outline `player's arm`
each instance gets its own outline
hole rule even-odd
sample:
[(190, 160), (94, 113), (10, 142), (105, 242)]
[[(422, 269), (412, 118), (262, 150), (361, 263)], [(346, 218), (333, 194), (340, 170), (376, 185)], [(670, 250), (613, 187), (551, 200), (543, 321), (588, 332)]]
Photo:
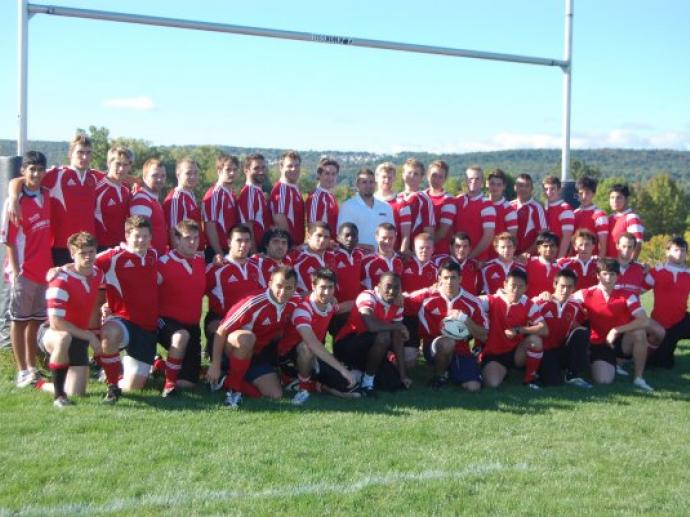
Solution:
[(215, 255), (222, 255), (223, 251), (220, 245), (220, 242), (218, 234), (218, 223), (214, 221), (206, 220), (204, 225), (206, 237), (209, 244), (214, 251)]
[(380, 320), (373, 315), (370, 309), (364, 307), (360, 312), (362, 319), (368, 331), (373, 333), (391, 331), (399, 331), (407, 333), (406, 327), (400, 322), (385, 322)]
[(336, 370), (345, 378), (349, 381), (349, 385), (353, 385), (354, 381), (348, 369), (329, 352), (313, 332), (312, 328), (307, 325), (299, 325), (297, 330), (306, 346), (316, 357)]
[(406, 254), (410, 253), (411, 249), (411, 225), (408, 221), (400, 224), (401, 242), (400, 251), (402, 254)]
[(474, 338), (479, 341), (485, 341), (488, 337), (488, 329), (481, 325), (474, 322), (471, 318), (467, 318), (465, 324), (473, 337)]
[(207, 380), (212, 383), (216, 383), (220, 376), (220, 368), (222, 356), (227, 338), (227, 331), (220, 325), (214, 334), (213, 340), (211, 361), (206, 376)]
[(100, 341), (94, 333), (85, 329), (81, 329), (63, 318), (50, 313), (50, 309), (48, 317), (50, 328), (54, 330), (65, 332), (78, 339), (87, 341), (92, 348), (100, 346)]
[(405, 355), (404, 344), (409, 338), (409, 333), (404, 325), (402, 325), (404, 332), (401, 330), (393, 330), (391, 349), (398, 359), (396, 363), (400, 380), (406, 389), (410, 387), (413, 381), (407, 376), (406, 369), (406, 362), (404, 359)]
[(20, 262), (18, 257), (17, 250), (16, 246), (10, 243), (6, 243), (7, 251), (7, 257), (8, 263), (10, 270), (11, 275), (10, 281), (13, 282), (19, 274), (21, 270)]
[(597, 252), (599, 257), (604, 257), (606, 256), (608, 240), (608, 233), (598, 233), (598, 248)]
[(8, 187), (8, 193), (7, 214), (13, 223), (18, 224), (21, 219), (21, 209), (19, 203), (19, 199), (24, 181), (22, 177), (18, 177), (10, 180)]
[(544, 337), (548, 335), (548, 327), (544, 321), (540, 321), (532, 325), (518, 326), (504, 330), (505, 334), (508, 338), (513, 338), (518, 336), (533, 335)]
[(608, 344), (612, 345), (619, 336), (631, 331), (648, 329), (650, 320), (643, 308), (640, 308), (633, 313), (633, 320), (626, 324), (615, 327), (612, 328), (607, 335), (606, 340)]
[(565, 226), (562, 231), (562, 235), (559, 248), (558, 258), (566, 257), (570, 247), (572, 234), (573, 234), (573, 229), (565, 229)]
[(487, 247), (491, 245), (494, 237), (495, 232), (495, 228), (484, 228), (482, 236), (480, 240), (470, 253), (469, 258), (475, 258), (487, 249)]

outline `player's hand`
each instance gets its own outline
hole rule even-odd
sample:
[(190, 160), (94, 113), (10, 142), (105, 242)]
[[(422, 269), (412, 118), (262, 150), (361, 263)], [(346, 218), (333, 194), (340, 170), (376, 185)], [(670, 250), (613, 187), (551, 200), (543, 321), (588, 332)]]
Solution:
[(507, 338), (512, 339), (516, 338), (519, 334), (512, 328), (509, 328), (504, 330), (504, 333)]
[(52, 267), (46, 272), (46, 276), (45, 278), (47, 282), (51, 282), (57, 275), (60, 269), (60, 267)]
[(355, 386), (356, 382), (352, 374), (347, 368), (343, 368), (343, 369), (339, 371), (342, 377), (346, 379), (348, 383), (348, 388), (351, 388)]
[(108, 318), (112, 317), (112, 311), (107, 303), (106, 303), (101, 306), (101, 320), (103, 324)]
[(454, 309), (448, 311), (447, 316), (449, 318), (456, 319), (460, 319), (460, 318), (463, 313), (462, 311)]
[(10, 220), (13, 224), (18, 225), (21, 223), (21, 209), (18, 198), (14, 196), (10, 196), (8, 199), (7, 211)]
[(95, 351), (99, 351), (100, 349), (100, 341), (99, 339), (93, 332), (89, 331), (88, 333), (89, 337), (88, 338), (89, 346)]
[(220, 365), (210, 364), (206, 374), (206, 380), (211, 384), (216, 384), (220, 376)]
[(412, 380), (408, 377), (407, 376), (403, 376), (402, 378), (401, 376), (401, 381), (405, 389), (409, 389), (410, 388), (412, 384)]
[(536, 297), (539, 299), (537, 300), (547, 302), (551, 299), (551, 293), (548, 291), (544, 291)]
[(215, 254), (213, 260), (213, 264), (218, 265), (222, 265), (223, 263), (224, 258), (222, 254), (218, 253), (220, 254)]
[(609, 346), (609, 347), (614, 348), (614, 344), (616, 339), (618, 338), (619, 334), (618, 330), (614, 327), (608, 332), (606, 337), (606, 341)]

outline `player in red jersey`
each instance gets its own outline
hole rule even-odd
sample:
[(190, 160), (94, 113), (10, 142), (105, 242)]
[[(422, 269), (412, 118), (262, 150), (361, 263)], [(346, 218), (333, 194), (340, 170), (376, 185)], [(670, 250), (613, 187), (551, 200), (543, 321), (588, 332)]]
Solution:
[(327, 223), (332, 235), (337, 235), (338, 226), (337, 228), (339, 208), (337, 200), (332, 190), (337, 184), (340, 167), (339, 163), (335, 160), (330, 158), (321, 158), (318, 164), (316, 172), (317, 176), (317, 185), (314, 191), (307, 198), (305, 206), (306, 223), (309, 224), (317, 221), (321, 221)]
[(195, 386), (199, 378), (201, 362), (200, 320), (205, 289), (205, 262), (201, 254), (197, 253), (200, 230), (198, 223), (192, 220), (184, 220), (175, 225), (175, 248), (158, 260), (159, 284), (159, 301), (158, 342), (169, 351), (165, 363), (165, 383), (161, 396), (168, 397), (175, 394), (177, 387), (190, 388)]
[(223, 405), (231, 409), (237, 409), (241, 402), (243, 393), (249, 396), (256, 397), (262, 396), (273, 399), (280, 399), (283, 393), (279, 378), (273, 366), (277, 343), (300, 298), (292, 297), (296, 287), (296, 273), (290, 268), (281, 267), (276, 269), (272, 274), (269, 288), (257, 294), (247, 296), (235, 304), (225, 315), (214, 336), (212, 359), (207, 374), (208, 381), (213, 385), (219, 382), (221, 367), (221, 356), (227, 354), (230, 363), (223, 384), (226, 394)]
[(489, 258), (488, 249), (491, 245), (495, 234), (496, 212), (491, 201), (484, 197), (482, 189), (484, 184), (483, 171), (477, 164), (466, 169), (465, 173), (467, 190), (466, 194), (460, 194), (456, 199), (456, 213), (454, 221), (454, 232), (466, 232), (470, 237), (473, 247), (470, 258), (476, 258), (483, 261)]
[(545, 209), (545, 213), (548, 229), (557, 236), (560, 244), (557, 254), (557, 258), (561, 258), (567, 255), (569, 250), (571, 237), (574, 231), (575, 218), (571, 205), (564, 201), (561, 196), (561, 182), (559, 178), (552, 175), (548, 175), (543, 180), (542, 185), (546, 200)]
[(572, 299), (571, 295), (575, 292), (576, 275), (572, 270), (565, 268), (556, 273), (553, 285), (553, 294), (549, 294), (545, 299), (539, 301), (541, 314), (548, 329), (548, 334), (542, 338), (544, 353), (539, 370), (538, 379), (543, 386), (561, 385), (565, 382), (581, 388), (591, 388), (591, 384), (583, 378), (585, 372), (589, 369), (588, 350), (589, 346), (588, 331), (583, 325), (586, 319), (584, 310), (578, 302)]
[(159, 200), (160, 194), (165, 185), (166, 171), (160, 159), (148, 159), (142, 167), (142, 183), (139, 189), (132, 195), (129, 205), (129, 215), (145, 217), (150, 220), (152, 233), (152, 246), (160, 256), (166, 253), (168, 248), (168, 229), (163, 208)]
[(426, 359), (433, 366), (434, 376), (431, 381), (431, 388), (438, 390), (445, 386), (449, 378), (452, 382), (461, 386), (468, 391), (475, 392), (481, 388), (481, 371), (475, 355), (471, 351), (468, 340), (457, 340), (442, 334), (443, 318), (450, 317), (463, 321), (470, 332), (472, 339), (482, 341), (487, 338), (488, 321), (478, 298), (463, 290), (460, 284), (460, 268), (456, 262), (446, 261), (441, 266), (438, 272), (437, 292), (425, 298), (418, 313), (423, 337), (423, 348)]
[(507, 232), (495, 236), (494, 241), (494, 247), (498, 256), (497, 258), (487, 262), (481, 270), (482, 280), (483, 285), (482, 290), (485, 294), (494, 294), (502, 287), (509, 273), (515, 269), (525, 271), (525, 266), (514, 260), (516, 245), (516, 240), (514, 236)]
[(363, 288), (372, 290), (377, 285), (381, 276), (385, 272), (393, 272), (400, 276), (403, 269), (403, 261), (395, 254), (396, 229), (391, 223), (381, 223), (377, 228), (375, 237), (377, 244), (377, 253), (372, 255), (368, 255), (362, 259), (362, 275), (361, 279)]
[(425, 166), (420, 160), (413, 158), (408, 158), (403, 165), (402, 176), (404, 187), (404, 191), (397, 194), (397, 204), (404, 204), (409, 207), (410, 231), (410, 236), (401, 235), (400, 252), (409, 255), (413, 247), (414, 239), (417, 235), (423, 232), (433, 235), (436, 226), (436, 222), (433, 204), (427, 194), (419, 189), (425, 173)]
[(290, 234), (285, 230), (273, 227), (268, 230), (264, 235), (262, 242), (259, 248), (259, 253), (252, 256), (249, 260), (255, 264), (260, 273), (260, 283), (262, 288), (268, 287), (272, 271), (281, 266), (292, 267), (292, 261), (287, 254), (292, 242)]
[(118, 245), (124, 241), (124, 223), (129, 214), (130, 189), (129, 191), (130, 173), (134, 158), (132, 151), (123, 147), (114, 147), (109, 149), (107, 157), (108, 169), (107, 175), (100, 180), (96, 186), (96, 206), (95, 210), (96, 228), (96, 237), (100, 251)]
[(0, 243), (5, 244), (7, 248), (7, 269), (9, 284), (9, 304), (10, 336), (17, 369), (16, 386), (20, 388), (26, 387), (36, 382), (40, 378), (36, 365), (36, 348), (37, 332), (40, 325), (46, 318), (45, 294), (46, 290), (46, 274), (52, 265), (51, 244), (50, 201), (48, 189), (40, 186), (46, 170), (46, 158), (41, 152), (29, 151), (23, 157), (21, 169), (22, 181), (22, 190), (18, 199), (18, 206), (22, 216), (18, 223), (12, 222), (9, 210), (9, 199), (5, 203), (0, 234)]
[(594, 250), (594, 255), (606, 256), (609, 229), (608, 218), (605, 211), (597, 207), (592, 201), (597, 189), (597, 180), (587, 176), (578, 179), (576, 183), (576, 188), (581, 206), (574, 210), (575, 224), (575, 230), (582, 229), (587, 230), (596, 236), (596, 240)]
[[(375, 396), (374, 388), (395, 389), (400, 387), (409, 388), (412, 382), (407, 376), (404, 358), (404, 343), (409, 337), (406, 327), (402, 324), (403, 314), (400, 279), (396, 273), (388, 272), (382, 274), (378, 283), (373, 290), (364, 290), (358, 297), (350, 313), (347, 323), (334, 338), (334, 355), (351, 369), (356, 369), (364, 372), (360, 385), (360, 391), (363, 396)], [(391, 350), (396, 358), (397, 369), (387, 360), (387, 354)]]
[(595, 285), (598, 283), (596, 266), (598, 257), (592, 255), (595, 244), (595, 235), (588, 230), (580, 228), (575, 231), (571, 239), (573, 251), (576, 253), (571, 257), (564, 257), (558, 260), (557, 264), (560, 269), (568, 268), (576, 274), (577, 278), (575, 290), (584, 289)]
[[(176, 169), (177, 186), (172, 190), (168, 194), (163, 202), (163, 207), (169, 231), (169, 240), (171, 248), (174, 244), (175, 227), (177, 223), (185, 219), (190, 219), (195, 221), (202, 227), (202, 219), (201, 210), (196, 200), (194, 189), (198, 186), (199, 180), (200, 168), (197, 162), (188, 156), (177, 162)], [(205, 248), (205, 239), (202, 233), (199, 240), (199, 251), (204, 252)]]
[(278, 162), (280, 174), (280, 179), (273, 187), (270, 196), (270, 208), (274, 225), (289, 232), (294, 246), (299, 246), (304, 242), (305, 232), (304, 214), (305, 212), (304, 201), (298, 185), (301, 168), (301, 156), (295, 151), (287, 151), (281, 155)]
[(291, 401), (295, 405), (302, 405), (310, 398), (310, 393), (320, 388), (327, 392), (343, 397), (355, 387), (356, 383), (352, 373), (325, 348), (324, 341), (332, 317), (341, 310), (334, 297), (335, 291), (336, 277), (333, 271), (327, 268), (314, 270), (311, 275), (312, 292), (301, 298), (293, 313), (284, 335), (278, 345), (278, 354), (286, 361), (293, 361), (297, 366), (299, 390)]
[(96, 242), (93, 236), (85, 232), (80, 232), (69, 237), (67, 243), (74, 262), (58, 268), (46, 291), (46, 299), (48, 310), (48, 322), (41, 326), (38, 333), (38, 346), (50, 355), (49, 364), (52, 374), (52, 386), (43, 385), (41, 389), (48, 391), (52, 389), (54, 396), (54, 407), (61, 408), (70, 405), (68, 395), (84, 395), (88, 379), (88, 349), (90, 345), (97, 355), (101, 349), (98, 337), (88, 329), (90, 316), (96, 303), (97, 290), (103, 279), (103, 274), (94, 264), (96, 253)]
[(205, 254), (206, 262), (210, 263), (214, 260), (220, 262), (228, 250), (227, 236), (229, 231), (239, 220), (237, 198), (233, 190), (233, 186), (239, 167), (239, 159), (232, 155), (220, 154), (216, 160), (216, 169), (218, 177), (216, 184), (210, 187), (203, 197), (202, 206), (202, 216), (207, 243)]
[(545, 213), (542, 205), (537, 202), (532, 198), (533, 188), (533, 182), (530, 174), (521, 174), (516, 178), (515, 185), (516, 199), (511, 201), (511, 204), (516, 211), (517, 215), (517, 241), (516, 252), (519, 256), (524, 253), (528, 253), (532, 254), (536, 251), (534, 245), (537, 235), (542, 231), (547, 229), (547, 225)]
[(393, 189), (396, 177), (396, 168), (394, 164), (390, 162), (385, 162), (378, 165), (375, 170), (375, 177), (377, 188), (375, 194), (375, 198), (390, 205), (393, 215), (396, 233), (395, 250), (402, 250), (402, 242), (406, 243), (409, 251), (409, 246), (412, 223), (410, 207), (404, 197), (399, 197)]
[(576, 292), (573, 296), (576, 300), (582, 303), (587, 312), (590, 328), (590, 359), (592, 363), (592, 377), (595, 383), (606, 384), (613, 382), (616, 372), (617, 357), (633, 357), (635, 373), (633, 384), (638, 388), (646, 392), (654, 391), (643, 378), (647, 354), (648, 344), (646, 334), (649, 319), (635, 294), (615, 288), (620, 268), (618, 262), (609, 258), (599, 258), (597, 265), (599, 283), (595, 286)]
[[(488, 197), (496, 212), (495, 235), (506, 231), (516, 236), (518, 228), (517, 217), (517, 213), (515, 209), (505, 197), (505, 192), (508, 182), (508, 178), (505, 172), (500, 169), (495, 169), (487, 176), (486, 185), (489, 195)], [(488, 246), (488, 253), (490, 259), (496, 258), (496, 253), (493, 246)]]
[(525, 296), (527, 277), (523, 270), (515, 269), (507, 274), (503, 287), (494, 294), (479, 296), (489, 320), (488, 336), (482, 351), (482, 372), (484, 386), (495, 388), (501, 384), (510, 368), (524, 367), (523, 383), (532, 388), (538, 388), (535, 381), (543, 355), (542, 336), (546, 335), (548, 330), (539, 309), (539, 305)]
[[(96, 259), (97, 266), (104, 272), (107, 304), (111, 317), (107, 318), (102, 327), (102, 354), (99, 359), (105, 373), (108, 391), (104, 400), (107, 404), (116, 402), (123, 391), (130, 391), (143, 388), (155, 357), (156, 345), (156, 333), (159, 310), (157, 253), (151, 247), (151, 224), (149, 220), (140, 216), (131, 216), (125, 223), (125, 245), (100, 253)], [(121, 363), (119, 353), (121, 349), (126, 349), (126, 355)], [(120, 387), (118, 383), (122, 363), (123, 377)]]
[(525, 268), (528, 280), (526, 295), (531, 298), (547, 293), (549, 294), (553, 292), (554, 281), (558, 268), (556, 261), (556, 257), (559, 247), (558, 237), (553, 232), (547, 231), (542, 231), (537, 237), (536, 243), (538, 255), (528, 258)]
[(436, 223), (435, 238), (435, 249), (437, 254), (449, 253), (449, 241), (457, 209), (455, 202), (455, 198), (444, 190), (444, 186), (449, 174), (449, 167), (447, 163), (441, 160), (435, 160), (428, 165), (427, 172), (427, 179), (429, 187), (425, 192), (431, 201), (434, 209)]
[(294, 268), (298, 276), (297, 289), (298, 293), (302, 296), (312, 292), (311, 277), (312, 273), (320, 268), (333, 268), (333, 260), (332, 253), (329, 249), (330, 241), (330, 231), (328, 225), (322, 222), (316, 222), (310, 224), (307, 231), (307, 239), (305, 243), (305, 248), (297, 257), (294, 262)]
[(451, 254), (442, 254), (434, 256), (434, 263), (439, 267), (445, 261), (450, 260), (457, 263), (460, 267), (461, 279), (461, 285), (464, 290), (475, 296), (479, 295), (483, 287), (483, 281), (481, 273), (481, 264), (475, 259), (470, 259), (471, 247), (470, 236), (463, 232), (454, 233), (451, 243)]
[(263, 191), (263, 184), (265, 179), (266, 169), (266, 162), (264, 156), (257, 153), (246, 156), (244, 164), (244, 173), (247, 181), (241, 190), (238, 200), (238, 209), (240, 222), (249, 225), (252, 232), (252, 236), (254, 247), (258, 247), (262, 240), (264, 232), (271, 226), (271, 215), (266, 197)]
[(616, 259), (620, 266), (620, 272), (617, 279), (617, 288), (627, 290), (639, 296), (650, 287), (645, 284), (645, 277), (647, 273), (645, 266), (633, 259), (637, 246), (637, 239), (632, 233), (623, 233), (618, 239), (616, 245), (616, 249), (618, 253)]
[(633, 211), (628, 205), (630, 194), (628, 186), (623, 184), (616, 184), (611, 187), (609, 198), (610, 207), (613, 213), (609, 216), (608, 237), (608, 241), (606, 251), (606, 256), (614, 258), (617, 256), (617, 245), (619, 237), (625, 233), (630, 233), (634, 235), (637, 241), (635, 252), (633, 256), (636, 259), (639, 255), (644, 237), (644, 227), (639, 215)]
[(665, 332), (661, 340), (656, 336), (648, 336), (655, 348), (651, 349), (647, 364), (651, 366), (670, 368), (674, 367), (674, 354), (678, 341), (682, 339), (690, 339), (690, 315), (687, 310), (690, 293), (690, 270), (687, 266), (687, 259), (688, 243), (682, 237), (673, 237), (667, 242), (666, 249), (667, 260), (665, 264), (660, 264), (650, 270), (647, 280), (654, 292), (654, 304), (652, 312), (652, 320), (664, 328)]

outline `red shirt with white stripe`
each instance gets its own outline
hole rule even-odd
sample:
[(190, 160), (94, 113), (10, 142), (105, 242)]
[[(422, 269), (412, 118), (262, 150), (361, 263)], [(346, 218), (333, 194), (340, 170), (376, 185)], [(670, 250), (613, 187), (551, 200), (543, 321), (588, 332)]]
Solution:
[(615, 289), (608, 296), (601, 284), (574, 293), (573, 298), (581, 303), (587, 312), (587, 316), (590, 326), (590, 343), (594, 346), (607, 346), (606, 339), (607, 334), (612, 328), (624, 325), (632, 321), (637, 314), (643, 314), (644, 310), (641, 306), (639, 298), (634, 294), (628, 291)]
[(597, 272), (597, 263), (598, 257), (592, 256), (589, 260), (584, 261), (575, 256), (573, 257), (564, 257), (558, 260), (557, 263), (559, 269), (569, 269), (577, 275), (577, 281), (575, 287), (576, 290), (584, 289), (595, 285), (598, 283)]
[(362, 334), (368, 330), (362, 318), (362, 312), (367, 312), (372, 316), (382, 322), (401, 322), (403, 318), (403, 308), (394, 304), (389, 304), (384, 301), (375, 290), (363, 290), (357, 297), (346, 324), (338, 333), (334, 340), (337, 341), (353, 333)]
[(148, 249), (144, 257), (132, 252), (121, 246), (104, 251), (96, 256), (96, 264), (104, 273), (104, 281), (106, 289), (106, 299), (113, 316), (120, 317), (148, 331), (156, 331), (159, 312), (158, 283), (158, 259), (156, 251), (152, 249)]
[(330, 250), (325, 251), (323, 256), (308, 250), (304, 250), (299, 255), (294, 262), (293, 267), (297, 274), (297, 292), (301, 295), (306, 295), (312, 291), (312, 285), (311, 274), (315, 271), (322, 268), (328, 268), (333, 270), (334, 263), (332, 253)]
[(521, 254), (528, 251), (534, 243), (538, 234), (542, 231), (547, 229), (547, 223), (545, 213), (543, 207), (533, 199), (531, 198), (523, 204), (517, 199), (511, 201), (511, 204), (517, 213), (517, 223), (518, 229), (517, 238), (518, 242), (516, 254)]
[(389, 258), (377, 254), (375, 255), (368, 255), (362, 259), (362, 273), (361, 280), (362, 286), (366, 289), (373, 289), (379, 282), (382, 275), (387, 272), (393, 272), (401, 276), (403, 269), (403, 262), (397, 255)]
[[(574, 210), (575, 224), (575, 230), (581, 229), (585, 229), (597, 236), (608, 236), (609, 228), (609, 224), (608, 217), (605, 211), (593, 205), (585, 207), (581, 206)], [(595, 241), (594, 255), (598, 254), (598, 241)]]
[(362, 290), (361, 277), (362, 279), (362, 261), (369, 253), (361, 248), (356, 248), (350, 253), (344, 249), (340, 249), (333, 251), (333, 269), (336, 274), (337, 281), (336, 286), (336, 297), (339, 302), (354, 300)]
[(262, 288), (268, 287), (268, 283), (270, 280), (272, 272), (278, 267), (285, 266), (292, 267), (292, 261), (289, 256), (284, 257), (282, 264), (270, 257), (264, 254), (255, 254), (249, 260), (256, 266), (259, 271), (260, 275), (259, 281)]
[(438, 274), (438, 269), (432, 260), (430, 260), (424, 263), (420, 262), (416, 257), (410, 257), (408, 260), (404, 261), (401, 276), (402, 291), (410, 293), (431, 286), (436, 282)]
[(299, 189), (298, 185), (286, 183), (279, 181), (273, 187), (270, 197), (270, 208), (272, 214), (281, 214), (285, 216), (288, 222), (288, 230), (293, 241), (293, 245), (298, 245), (304, 243), (305, 233), (304, 214), (305, 210), (302, 195)]
[(444, 261), (450, 260), (458, 264), (460, 268), (461, 280), (461, 287), (469, 293), (475, 296), (479, 295), (483, 288), (483, 278), (481, 272), (482, 268), (479, 262), (474, 259), (466, 259), (461, 262), (458, 259), (447, 254), (434, 256), (434, 262), (439, 270)]
[(205, 224), (216, 224), (218, 239), (221, 249), (228, 250), (228, 245), (227, 238), (229, 230), (238, 223), (239, 219), (237, 199), (235, 193), (231, 190), (226, 188), (221, 184), (216, 184), (208, 189), (203, 197), (202, 204), (202, 218)]
[(524, 295), (515, 303), (510, 303), (506, 300), (504, 292), (500, 290), (495, 294), (480, 297), (484, 310), (488, 314), (489, 324), (489, 332), (487, 340), (483, 348), (483, 355), (498, 355), (513, 352), (524, 338), (523, 334), (512, 338), (508, 338), (503, 331), (511, 328), (536, 325), (543, 320), (539, 305)]
[(670, 328), (682, 320), (687, 312), (688, 299), (690, 295), (690, 269), (668, 263), (656, 265), (648, 274), (647, 283), (654, 289), (654, 304), (651, 316), (666, 329)]
[(67, 239), (73, 234), (81, 231), (85, 231), (95, 235), (96, 224), (94, 215), (96, 206), (96, 185), (105, 174), (90, 168), (82, 175), (70, 167), (59, 167), (48, 170), (41, 184), (50, 190), (51, 210), (51, 225), (53, 236), (52, 246), (58, 248), (67, 248)]
[(381, 201), (388, 203), (391, 207), (393, 213), (395, 229), (396, 229), (396, 238), (395, 249), (399, 250), (402, 237), (402, 228), (406, 227), (411, 229), (412, 221), (410, 208), (404, 197), (399, 197), (399, 195), (393, 194), (391, 198), (376, 197)]
[(583, 325), (586, 319), (583, 307), (579, 302), (570, 298), (563, 303), (560, 303), (553, 299), (546, 302), (539, 302), (540, 305), (541, 315), (544, 319), (549, 331), (547, 336), (542, 337), (542, 341), (544, 350), (549, 350), (559, 348), (564, 345), (572, 330)]
[(562, 200), (558, 200), (556, 201), (547, 203), (545, 211), (547, 226), (550, 231), (558, 236), (559, 240), (562, 240), (564, 232), (573, 232), (575, 227), (575, 218), (572, 207), (566, 202)]
[(124, 224), (129, 215), (130, 190), (125, 184), (113, 182), (106, 176), (96, 184), (96, 206), (95, 210), (96, 230), (96, 237), (99, 247), (109, 247), (116, 246), (125, 240)]
[(336, 236), (338, 230), (337, 225), (339, 209), (337, 200), (333, 194), (329, 191), (317, 186), (315, 190), (308, 195), (305, 208), (306, 218), (307, 225), (319, 221), (328, 224), (332, 237)]
[(254, 241), (257, 246), (261, 243), (264, 233), (271, 225), (271, 216), (267, 200), (262, 188), (251, 184), (245, 184), (240, 193), (238, 200), (238, 209), (240, 222), (251, 225), (254, 233)]
[(159, 312), (160, 316), (171, 318), (185, 325), (198, 325), (201, 317), (203, 297), (205, 293), (205, 271), (206, 265), (203, 256), (199, 255), (189, 258), (181, 256), (175, 249), (159, 258), (158, 268), (161, 280), (159, 287)]
[(494, 294), (500, 289), (502, 289), (508, 274), (515, 269), (526, 271), (524, 266), (516, 261), (512, 261), (507, 264), (498, 259), (493, 259), (485, 264), (481, 271), (482, 277), (482, 289), (485, 294)]
[(608, 235), (607, 252), (607, 256), (611, 258), (616, 258), (618, 253), (616, 247), (618, 239), (621, 235), (627, 232), (633, 234), (636, 238), (638, 242), (642, 242), (644, 238), (644, 227), (638, 214), (634, 213), (630, 208), (622, 212), (611, 214), (608, 219), (608, 227), (609, 231)]
[[(469, 235), (471, 244), (474, 248), (478, 244), (484, 234), (488, 231), (495, 230), (496, 222), (496, 211), (492, 202), (480, 193), (472, 197), (468, 194), (459, 195), (456, 200), (456, 204), (457, 208), (454, 223), (454, 232), (464, 232)], [(486, 260), (489, 256), (488, 247), (477, 257), (480, 260)]]
[(450, 252), (449, 244), (452, 232), (452, 228), (457, 211), (455, 199), (452, 195), (446, 192), (439, 195), (432, 195), (429, 189), (424, 191), (430, 200), (433, 206), (435, 218), (438, 227), (443, 224), (449, 225), (451, 228), (446, 238), (435, 243), (435, 252), (441, 254)]
[[(499, 199), (501, 200), (491, 202), (496, 212), (496, 216), (495, 235), (508, 231), (509, 233), (517, 234), (518, 223), (517, 222), (517, 213), (515, 208), (504, 198)], [(492, 259), (497, 257), (497, 253), (491, 244), (488, 248), (488, 257)]]
[(258, 354), (268, 345), (281, 338), (285, 328), (299, 302), (299, 297), (294, 296), (284, 304), (280, 304), (275, 301), (269, 289), (243, 298), (231, 307), (227, 312), (221, 322), (218, 330), (228, 334), (237, 330), (246, 330), (252, 332), (256, 338), (253, 351), (254, 355)]
[[(51, 207), (48, 189), (41, 187), (35, 194), (23, 188), (18, 198), (22, 217), (18, 226), (10, 220), (8, 209), (9, 200), (6, 199), (0, 232), (0, 243), (10, 245), (15, 248), (21, 275), (34, 282), (42, 285), (46, 284), (46, 273), (53, 265), (51, 251)], [(9, 264), (6, 272), (9, 273)]]
[[(190, 219), (195, 221), (199, 224), (200, 230), (202, 227), (202, 222), (201, 211), (197, 203), (194, 193), (179, 187), (177, 187), (168, 193), (163, 203), (163, 208), (168, 228), (173, 228), (181, 221), (185, 219)], [(199, 239), (198, 250), (202, 251), (206, 248), (205, 235), (202, 230), (199, 234)], [(173, 246), (172, 241), (169, 245)]]
[(632, 292), (638, 296), (650, 288), (646, 281), (646, 276), (647, 274), (643, 265), (636, 261), (632, 261), (626, 265), (619, 263), (620, 268), (620, 272), (617, 279), (615, 288)]
[(206, 292), (208, 296), (209, 311), (217, 315), (223, 315), (235, 304), (250, 293), (254, 293), (262, 289), (261, 274), (255, 262), (248, 260), (243, 263), (237, 262), (226, 256), (221, 265), (211, 264), (207, 266), (206, 275)]
[(544, 260), (539, 257), (533, 256), (528, 261), (526, 265), (527, 279), (527, 288), (526, 295), (531, 298), (539, 295), (545, 291), (552, 293), (555, 276), (559, 269), (555, 261), (550, 263)]
[(279, 355), (284, 355), (301, 342), (302, 338), (299, 332), (299, 328), (310, 328), (313, 332), (318, 340), (323, 343), (325, 339), (331, 319), (338, 312), (338, 305), (329, 303), (324, 310), (320, 310), (317, 305), (313, 295), (311, 294), (301, 298), (293, 312), (279, 345)]
[(410, 235), (412, 239), (418, 234), (423, 232), (425, 228), (429, 228), (435, 229), (436, 225), (436, 219), (433, 205), (431, 200), (425, 192), (402, 192), (397, 195), (398, 202), (403, 203), (409, 207), (409, 218), (411, 225)]
[(100, 269), (94, 267), (90, 276), (84, 276), (64, 266), (57, 271), (54, 278), (49, 282), (46, 292), (47, 315), (60, 318), (83, 330), (88, 329), (91, 316), (97, 301), (99, 288), (103, 281), (103, 274)]
[(151, 245), (161, 256), (167, 252), (169, 239), (168, 228), (162, 206), (157, 196), (145, 188), (140, 188), (131, 198), (129, 204), (129, 215), (146, 217), (150, 220), (152, 227), (152, 238)]

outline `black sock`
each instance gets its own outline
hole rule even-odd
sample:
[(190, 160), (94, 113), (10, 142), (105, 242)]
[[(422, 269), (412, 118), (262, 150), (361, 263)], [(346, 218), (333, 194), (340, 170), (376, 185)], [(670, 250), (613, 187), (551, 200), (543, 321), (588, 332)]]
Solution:
[(50, 366), (52, 373), (54, 388), (54, 398), (65, 397), (66, 395), (64, 389), (65, 382), (68, 369), (68, 365), (62, 365), (51, 363)]

